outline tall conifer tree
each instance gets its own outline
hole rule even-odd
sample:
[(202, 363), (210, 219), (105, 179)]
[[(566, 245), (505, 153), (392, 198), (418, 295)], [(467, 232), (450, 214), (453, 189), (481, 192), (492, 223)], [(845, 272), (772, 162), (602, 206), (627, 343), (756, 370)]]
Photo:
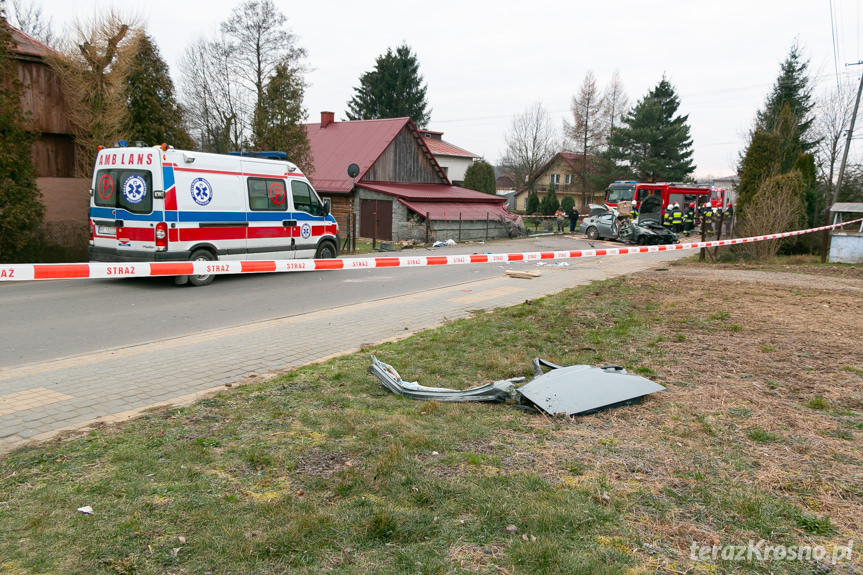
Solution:
[(394, 52), (390, 49), (376, 60), (375, 69), (362, 75), (360, 79), (360, 86), (354, 88), (355, 94), (348, 102), (347, 117), (351, 120), (361, 120), (402, 117), (410, 117), (419, 128), (427, 127), (431, 115), (426, 98), (427, 85), (423, 83), (423, 76), (419, 74), (419, 63), (416, 56), (407, 45), (403, 44)]
[(692, 163), (692, 142), (687, 115), (676, 115), (680, 104), (679, 99), (671, 83), (664, 76), (659, 84), (634, 106), (623, 120), (623, 124), (610, 135), (605, 156), (619, 163), (626, 163), (640, 181), (684, 181), (697, 167)]
[(181, 149), (189, 149), (194, 147), (194, 142), (184, 127), (182, 110), (177, 102), (173, 82), (170, 76), (169, 69), (149, 34), (139, 33), (136, 42), (137, 49), (131, 59), (128, 70), (123, 82), (123, 88), (128, 107), (127, 139), (143, 141), (147, 145), (169, 144)]

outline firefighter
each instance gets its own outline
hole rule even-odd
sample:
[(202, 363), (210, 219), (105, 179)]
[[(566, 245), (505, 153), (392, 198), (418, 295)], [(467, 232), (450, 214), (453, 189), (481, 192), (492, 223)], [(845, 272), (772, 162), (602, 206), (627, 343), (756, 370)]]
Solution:
[(684, 213), (683, 220), (683, 234), (688, 237), (692, 232), (694, 228), (695, 220), (695, 206), (694, 202), (688, 204), (688, 206)]
[(725, 209), (725, 217), (726, 235), (731, 237), (733, 228), (732, 223), (734, 215), (734, 211), (732, 203), (729, 201)]
[(673, 206), (669, 204), (663, 212), (663, 218), (662, 225), (667, 228), (670, 229), (672, 225), (672, 214)]
[(712, 232), (712, 223), (714, 214), (710, 202), (706, 202), (704, 205), (704, 210), (702, 216), (702, 232), (708, 234)]
[(679, 203), (675, 202), (672, 212), (672, 231), (677, 234), (680, 234), (683, 230), (683, 213), (680, 207)]

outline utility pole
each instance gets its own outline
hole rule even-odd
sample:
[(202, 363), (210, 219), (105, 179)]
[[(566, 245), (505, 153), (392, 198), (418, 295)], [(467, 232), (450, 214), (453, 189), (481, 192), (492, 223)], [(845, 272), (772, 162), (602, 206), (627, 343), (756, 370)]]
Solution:
[[(830, 224), (830, 207), (837, 202), (839, 190), (840, 190), (845, 169), (848, 154), (851, 143), (856, 118), (863, 89), (863, 74), (861, 78), (850, 123), (843, 155), (838, 174), (837, 183), (833, 191), (832, 200), (829, 205), (825, 206), (825, 226)], [(827, 258), (828, 240), (830, 234), (830, 230), (825, 230), (823, 234), (821, 259), (821, 263), (825, 263)], [(846, 64), (846, 66), (858, 65), (863, 64), (863, 60), (853, 64)]]

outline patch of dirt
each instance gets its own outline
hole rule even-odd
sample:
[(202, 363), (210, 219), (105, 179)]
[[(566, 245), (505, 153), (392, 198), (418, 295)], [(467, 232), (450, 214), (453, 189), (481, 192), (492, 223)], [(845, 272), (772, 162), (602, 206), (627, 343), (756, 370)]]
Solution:
[[(666, 392), (654, 394), (638, 405), (609, 410), (570, 421), (537, 418), (535, 425), (563, 426), (550, 435), (543, 466), (527, 457), (525, 463), (538, 472), (562, 482), (596, 488), (611, 479), (608, 497), (645, 498), (653, 502), (633, 511), (631, 520), (647, 541), (653, 539), (678, 550), (683, 558), (692, 542), (710, 546), (726, 539), (732, 518), (712, 518), (694, 512), (693, 497), (733, 497), (726, 493), (704, 494), (705, 485), (727, 489), (755, 487), (776, 501), (785, 500), (802, 510), (795, 537), (810, 541), (863, 540), (863, 342), (863, 266), (804, 266), (772, 267), (685, 264), (635, 274), (623, 279), (628, 298), (638, 310), (660, 309), (660, 318), (649, 328), (662, 337), (643, 344), (658, 347), (662, 354), (645, 354), (641, 366), (655, 374), (648, 377), (668, 387)], [(652, 505), (667, 506), (664, 513), (656, 514)]]

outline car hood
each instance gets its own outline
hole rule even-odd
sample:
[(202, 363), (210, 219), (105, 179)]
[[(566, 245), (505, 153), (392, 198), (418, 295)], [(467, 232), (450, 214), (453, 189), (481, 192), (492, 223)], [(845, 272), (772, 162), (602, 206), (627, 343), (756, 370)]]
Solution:
[(638, 224), (650, 222), (661, 222), (662, 218), (662, 201), (660, 196), (652, 195), (646, 197), (641, 203), (639, 209), (638, 220)]

